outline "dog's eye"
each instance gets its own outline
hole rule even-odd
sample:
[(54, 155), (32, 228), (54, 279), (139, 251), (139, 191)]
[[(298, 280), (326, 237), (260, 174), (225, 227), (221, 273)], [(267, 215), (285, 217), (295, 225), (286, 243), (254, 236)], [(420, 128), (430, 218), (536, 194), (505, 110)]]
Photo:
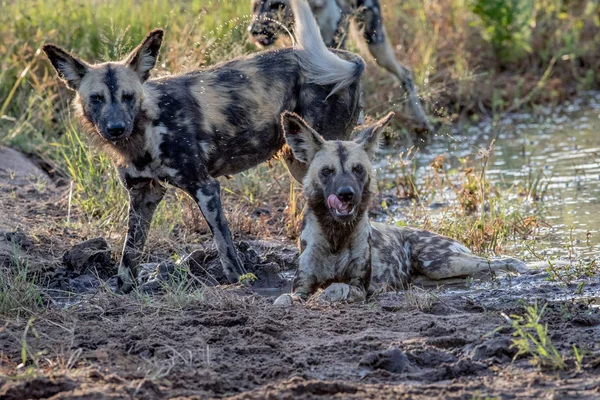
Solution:
[(94, 103), (95, 104), (100, 104), (104, 103), (104, 95), (102, 94), (92, 94), (90, 97), (90, 102)]
[(356, 175), (361, 176), (364, 172), (365, 171), (363, 166), (359, 164), (353, 167), (353, 171)]
[(124, 93), (123, 92), (122, 97), (123, 102), (133, 102), (135, 98), (135, 95), (131, 93)]
[(321, 169), (320, 174), (323, 177), (327, 177), (331, 175), (334, 171), (334, 170), (328, 167), (325, 167)]

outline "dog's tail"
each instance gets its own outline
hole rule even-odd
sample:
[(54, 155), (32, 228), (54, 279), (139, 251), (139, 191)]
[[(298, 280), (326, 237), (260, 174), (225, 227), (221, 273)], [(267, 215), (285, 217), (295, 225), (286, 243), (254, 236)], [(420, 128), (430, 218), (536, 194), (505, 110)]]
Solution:
[(327, 49), (321, 37), (318, 25), (306, 0), (292, 0), (291, 5), (295, 20), (294, 27), (294, 35), (296, 40), (295, 47), (299, 52), (299, 60), (300, 66), (306, 74), (309, 82), (324, 86), (335, 85), (329, 95), (329, 96), (357, 81), (366, 67), (364, 61), (357, 55), (350, 61), (342, 59)]

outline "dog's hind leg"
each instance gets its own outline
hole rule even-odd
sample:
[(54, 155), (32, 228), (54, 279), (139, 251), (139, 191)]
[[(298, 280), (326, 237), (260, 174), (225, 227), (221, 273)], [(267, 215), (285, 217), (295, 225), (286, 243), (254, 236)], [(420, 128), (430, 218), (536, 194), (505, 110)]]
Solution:
[(490, 260), (467, 253), (451, 252), (443, 252), (435, 256), (420, 254), (415, 268), (429, 278), (436, 280), (462, 276), (470, 276), (478, 273), (493, 272), (500, 270), (509, 272), (522, 273), (528, 270), (527, 266), (522, 262), (514, 258), (494, 259)]
[(401, 84), (403, 89), (407, 94), (410, 108), (417, 122), (420, 126), (420, 131), (426, 131), (433, 132), (433, 127), (426, 116), (416, 92), (412, 73), (409, 68), (399, 63), (396, 59), (385, 29), (382, 23), (381, 8), (378, 0), (359, 0), (358, 5), (357, 26), (362, 32), (364, 40), (366, 41), (369, 51), (379, 65), (397, 77)]
[(231, 233), (222, 208), (220, 197), (220, 185), (217, 179), (207, 176), (201, 182), (194, 185), (194, 190), (187, 190), (192, 196), (197, 203), (212, 233), (224, 272), (229, 282), (233, 283), (237, 283), (240, 276), (246, 273), (241, 262), (237, 256)]
[(164, 196), (166, 189), (157, 181), (150, 179), (138, 179), (124, 178), (123, 180), (125, 185), (128, 190), (130, 199), (129, 208), (129, 212), (128, 231), (125, 242), (121, 261), (118, 271), (118, 289), (125, 293), (130, 291), (135, 283), (135, 278), (137, 275), (137, 268), (148, 233), (153, 215), (158, 205)]
[(528, 271), (528, 267), (522, 262), (514, 258), (494, 259), (487, 259), (473, 255), (466, 247), (453, 239), (424, 230), (411, 228), (396, 228), (399, 240), (406, 244), (410, 256), (411, 268), (434, 280), (473, 275), (482, 272), (491, 272), (501, 270), (519, 273)]

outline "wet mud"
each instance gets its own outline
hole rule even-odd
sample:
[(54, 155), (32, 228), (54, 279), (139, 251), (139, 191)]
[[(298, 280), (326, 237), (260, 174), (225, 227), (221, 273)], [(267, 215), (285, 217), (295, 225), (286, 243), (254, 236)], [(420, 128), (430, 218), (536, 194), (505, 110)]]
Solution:
[[(250, 239), (238, 240), (238, 250), (248, 269), (258, 277), (253, 287), (224, 285), (215, 251), (208, 243), (191, 250), (179, 262), (160, 260), (146, 264), (139, 276), (139, 295), (119, 295), (112, 292), (119, 251), (102, 237), (89, 237), (49, 220), (65, 220), (67, 207), (63, 189), (49, 181), (41, 191), (27, 172), (11, 174), (0, 188), (1, 213), (0, 236), (0, 267), (4, 271), (26, 261), (31, 275), (42, 288), (45, 311), (3, 319), (0, 328), (0, 399), (285, 399), (510, 398), (600, 398), (600, 309), (597, 304), (600, 287), (597, 277), (574, 279), (569, 285), (550, 281), (542, 268), (532, 268), (531, 273), (515, 277), (499, 276), (490, 280), (426, 288), (430, 303), (417, 307), (407, 292), (381, 294), (362, 304), (300, 304), (285, 308), (271, 305), (276, 295), (289, 289), (289, 277), (298, 259), (294, 243)], [(535, 366), (531, 354), (516, 356), (513, 331), (504, 316), (523, 315), (523, 306), (535, 302), (547, 304), (543, 319), (555, 348), (564, 355), (565, 371)], [(197, 301), (177, 303), (165, 299), (164, 285), (176, 284), (176, 279), (195, 282), (204, 289)], [(573, 344), (582, 351), (579, 361), (573, 353)]]

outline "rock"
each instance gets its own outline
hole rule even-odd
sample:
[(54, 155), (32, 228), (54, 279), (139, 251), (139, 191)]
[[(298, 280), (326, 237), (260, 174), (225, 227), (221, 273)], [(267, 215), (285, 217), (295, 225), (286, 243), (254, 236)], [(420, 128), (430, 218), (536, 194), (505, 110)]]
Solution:
[(4, 235), (0, 235), (0, 268), (9, 268), (13, 265), (15, 256), (14, 251), (13, 244), (6, 239)]
[(274, 301), (273, 305), (281, 307), (289, 307), (293, 304), (292, 298), (290, 294), (282, 294)]
[(26, 250), (32, 247), (34, 243), (32, 239), (21, 229), (17, 229), (16, 231), (10, 232), (5, 233), (5, 237), (7, 241), (20, 248)]
[(85, 274), (76, 277), (72, 279), (68, 279), (68, 284), (67, 289), (69, 292), (80, 293), (84, 293), (92, 291), (96, 289), (101, 286), (101, 282), (95, 275), (89, 274)]
[(34, 399), (44, 399), (49, 398), (60, 393), (69, 391), (74, 389), (78, 386), (76, 382), (63, 376), (49, 378), (47, 377), (34, 377), (30, 379), (7, 380), (0, 388), (0, 398), (7, 400)]
[(368, 370), (373, 370), (382, 369), (394, 373), (402, 373), (408, 371), (409, 367), (409, 362), (407, 357), (401, 350), (394, 348), (381, 352), (376, 352), (370, 353), (363, 357), (359, 362), (359, 366)]
[(443, 364), (436, 370), (436, 374), (440, 374), (436, 378), (440, 380), (455, 379), (462, 376), (475, 375), (487, 370), (487, 368), (484, 364), (480, 363), (467, 359), (460, 359), (458, 362), (450, 364)]
[(139, 266), (138, 278), (139, 290), (144, 293), (157, 293), (162, 291), (163, 286), (177, 278), (174, 274), (176, 267), (174, 263), (167, 261), (159, 263), (146, 263)]
[(33, 182), (43, 182), (45, 185), (51, 183), (48, 175), (32, 162), (23, 154), (13, 149), (2, 146), (0, 146), (0, 186), (7, 186), (20, 187)]
[(493, 357), (497, 357), (502, 361), (509, 361), (516, 353), (516, 349), (511, 348), (512, 342), (510, 338), (501, 336), (503, 337), (498, 337), (489, 339), (484, 342), (473, 347), (471, 346), (467, 346), (465, 353), (473, 360), (478, 361), (487, 360)]
[(571, 322), (573, 326), (580, 327), (590, 327), (600, 325), (600, 314), (588, 314), (580, 313), (572, 318)]
[(93, 274), (97, 273), (101, 278), (107, 278), (117, 273), (117, 269), (113, 265), (111, 261), (111, 253), (107, 242), (102, 238), (94, 238), (75, 245), (63, 255), (63, 262), (67, 269), (78, 274), (91, 273)]

